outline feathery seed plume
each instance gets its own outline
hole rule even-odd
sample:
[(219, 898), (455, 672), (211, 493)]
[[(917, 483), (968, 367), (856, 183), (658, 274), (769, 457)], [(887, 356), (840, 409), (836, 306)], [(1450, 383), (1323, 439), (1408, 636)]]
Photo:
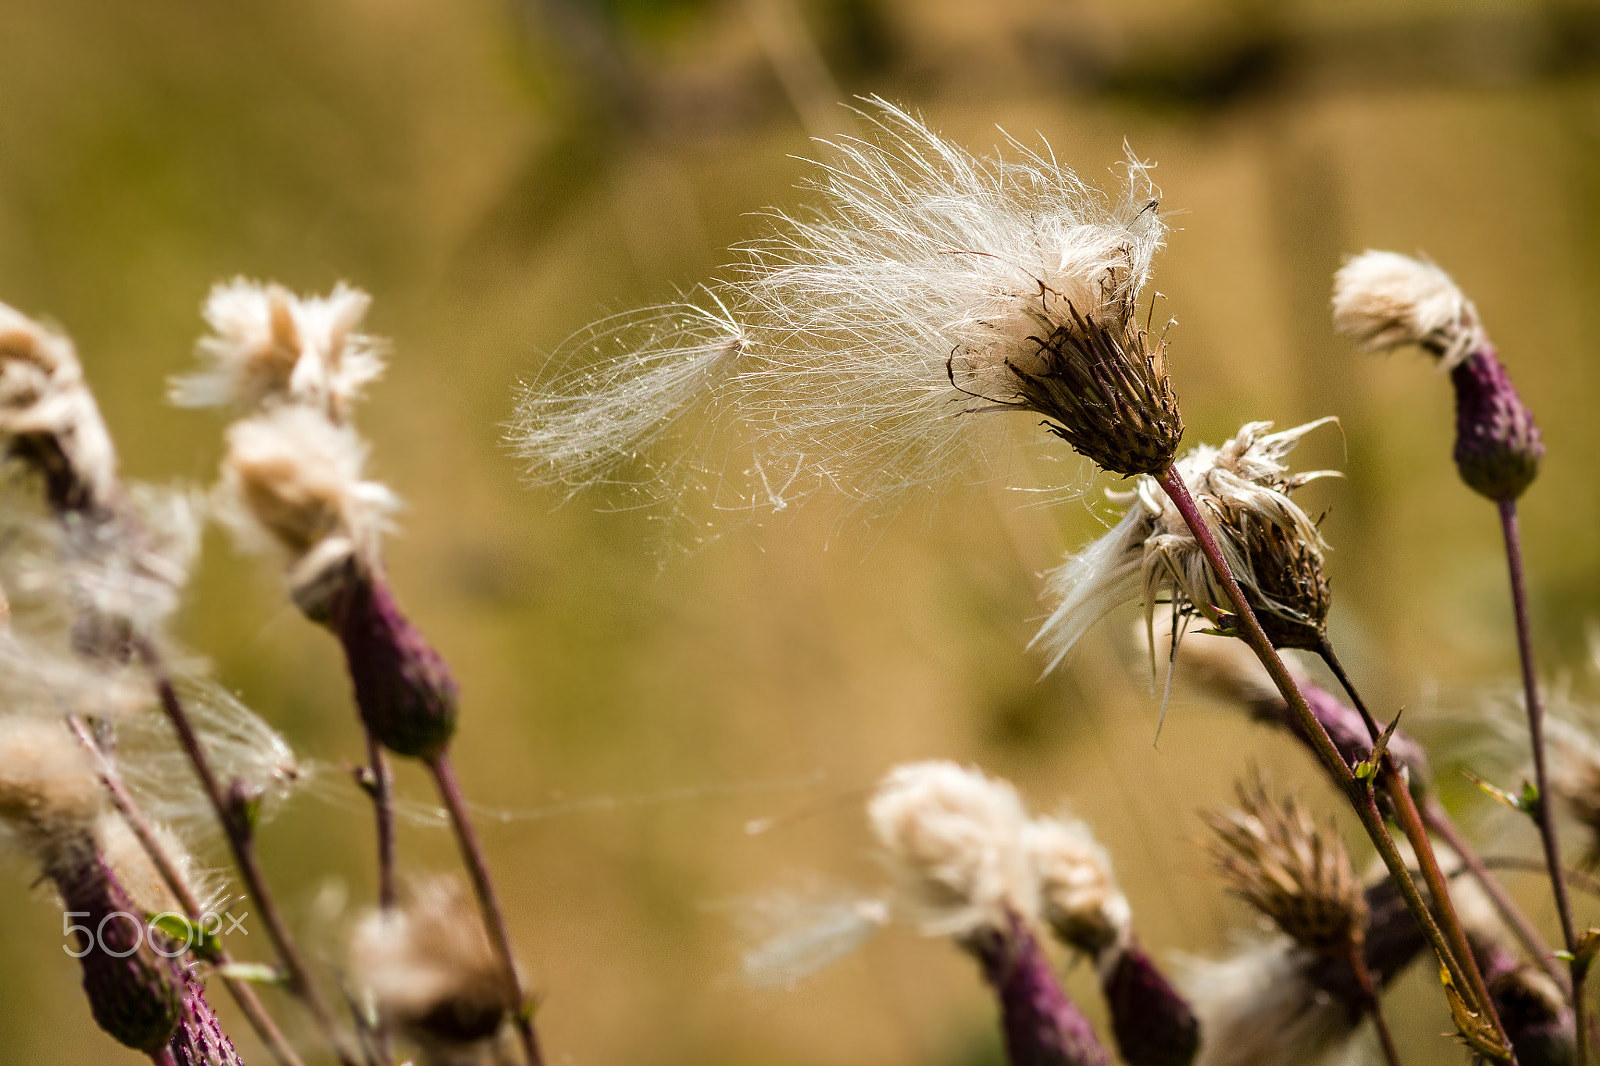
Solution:
[(1541, 435), (1480, 322), (1476, 309), (1446, 273), (1432, 263), (1389, 252), (1369, 251), (1348, 261), (1335, 276), (1333, 315), (1335, 328), (1374, 352), (1414, 343), (1433, 355), (1450, 374), (1456, 397), (1457, 429), (1454, 457), (1463, 480), (1477, 492), (1497, 501), (1516, 500), (1535, 479), (1544, 450)]
[[(1188, 452), (1175, 466), (1200, 508), (1210, 520), (1224, 555), (1274, 643), (1287, 647), (1316, 645), (1330, 603), (1321, 565), (1325, 545), (1315, 523), (1290, 495), (1309, 481), (1334, 474), (1329, 470), (1290, 475), (1283, 459), (1308, 432), (1332, 420), (1324, 419), (1272, 434), (1270, 422), (1251, 422), (1219, 449), (1201, 445)], [(1169, 600), (1179, 615), (1197, 614), (1216, 625), (1231, 607), (1189, 527), (1153, 478), (1144, 477), (1131, 492), (1107, 494), (1128, 508), (1115, 527), (1046, 576), (1046, 597), (1056, 605), (1034, 640), (1051, 657), (1046, 670), (1054, 669), (1089, 628), (1113, 608), (1142, 597), (1148, 626), (1153, 626), (1156, 604)]]
[(470, 896), (455, 878), (441, 877), (413, 884), (399, 908), (375, 911), (356, 925), (349, 953), (354, 976), (371, 997), (379, 1013), (417, 1042), (432, 1061), (450, 1061), (458, 1054), (493, 1038), (517, 1005), (509, 997), (502, 969)]
[(1314, 953), (1343, 958), (1360, 949), (1366, 933), (1368, 914), (1362, 888), (1334, 826), (1319, 831), (1308, 809), (1292, 796), (1275, 802), (1259, 774), (1252, 781), (1235, 785), (1240, 808), (1206, 812), (1204, 818), (1219, 838), (1210, 851), (1230, 890), (1270, 919), (1298, 945)]
[[(1138, 305), (1165, 231), (1146, 164), (1129, 160), (1123, 189), (1105, 196), (1051, 158), (1011, 141), (1012, 159), (972, 156), (897, 107), (873, 97), (875, 139), (840, 141), (813, 187), (822, 202), (814, 214), (775, 216), (775, 233), (748, 246), (733, 280), (714, 286), (700, 306), (677, 305), (602, 322), (569, 347), (581, 358), (594, 349), (600, 358), (590, 370), (570, 360), (560, 376), (525, 387), (513, 439), (534, 483), (582, 485), (609, 478), (619, 466), (633, 462), (700, 401), (715, 401), (747, 433), (749, 506), (776, 509), (821, 486), (869, 501), (975, 474), (983, 459), (974, 437), (984, 412), (1013, 409), (1041, 417), (1050, 432), (1107, 469), (1126, 474), (1165, 470), (1177, 448), (1183, 427), (1167, 370), (1166, 346)], [(646, 472), (681, 462), (644, 461)]]
[(297, 296), (281, 286), (239, 278), (214, 286), (202, 310), (212, 333), (199, 341), (197, 351), (206, 369), (173, 380), (170, 397), (177, 405), (199, 407), (233, 406), (250, 411), (280, 400), (322, 410), (332, 421), (343, 422), (362, 393), (384, 370), (382, 341), (356, 331), (372, 303), (367, 293), (339, 282), (327, 297)]
[(923, 913), (923, 929), (931, 935), (962, 935), (980, 927), (1007, 929), (1009, 914), (1031, 918), (1039, 907), (1038, 881), (1022, 842), (1028, 816), (1012, 785), (947, 760), (898, 765), (880, 782), (868, 805), (869, 822), (895, 873)]
[(58, 509), (89, 512), (109, 505), (116, 479), (116, 454), (93, 395), (88, 388), (74, 347), (68, 338), (43, 326), (8, 306), (0, 303), (0, 431), (7, 439), (9, 453), (37, 470), (45, 479), (47, 494)]

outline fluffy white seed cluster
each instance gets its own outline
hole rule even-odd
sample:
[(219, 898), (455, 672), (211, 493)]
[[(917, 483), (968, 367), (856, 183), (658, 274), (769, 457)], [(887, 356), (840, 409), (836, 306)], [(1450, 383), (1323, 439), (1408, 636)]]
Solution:
[(1445, 272), (1431, 262), (1386, 251), (1368, 251), (1351, 259), (1336, 273), (1333, 300), (1334, 328), (1375, 352), (1410, 344), (1420, 345), (1439, 359), (1441, 367), (1449, 370), (1488, 342), (1474, 306)]
[(0, 303), (0, 432), (12, 439), (14, 448), (25, 443), (37, 453), (42, 447), (58, 454), (36, 454), (38, 463), (62, 464), (88, 495), (84, 503), (106, 503), (116, 483), (116, 456), (114, 446), (84, 376), (71, 340), (7, 306)]
[[(1045, 598), (1055, 606), (1031, 644), (1048, 655), (1047, 672), (1056, 668), (1086, 632), (1111, 610), (1129, 601), (1143, 601), (1147, 628), (1153, 632), (1156, 605), (1168, 601), (1178, 614), (1196, 613), (1212, 621), (1232, 608), (1186, 522), (1153, 478), (1143, 476), (1132, 491), (1107, 495), (1128, 508), (1113, 528), (1046, 575)], [(1338, 476), (1332, 470), (1289, 475), (1285, 458), (1307, 433), (1333, 420), (1326, 418), (1272, 434), (1272, 422), (1251, 422), (1221, 448), (1199, 445), (1178, 461), (1176, 468), (1212, 526), (1220, 547), (1240, 585), (1270, 612), (1279, 606), (1263, 590), (1255, 559), (1229, 526), (1216, 518), (1242, 519), (1272, 528), (1317, 552), (1326, 549), (1315, 521), (1289, 497), (1294, 490), (1317, 477)]]
[(106, 799), (89, 754), (74, 740), (62, 720), (13, 714), (0, 718), (0, 821), (11, 840), (47, 867), (63, 862), (106, 809)]
[[(1051, 336), (1084, 331), (1085, 320), (1143, 351), (1135, 310), (1165, 232), (1145, 165), (1129, 161), (1123, 188), (1107, 197), (1052, 159), (1011, 140), (1012, 159), (978, 158), (944, 139), (905, 112), (874, 98), (875, 139), (838, 142), (813, 187), (821, 202), (812, 214), (775, 216), (775, 233), (747, 247), (745, 261), (699, 305), (677, 305), (607, 320), (568, 343), (555, 362), (564, 369), (524, 387), (514, 439), (533, 483), (579, 487), (605, 481), (645, 483), (678, 479), (668, 492), (706, 488), (718, 508), (777, 509), (824, 486), (861, 501), (877, 501), (955, 478), (982, 478), (987, 461), (976, 437), (991, 420), (974, 416), (981, 411), (1026, 408), (1029, 376), (1043, 372)], [(728, 459), (707, 450), (709, 436), (733, 426), (742, 434)]]
[(1012, 917), (1028, 920), (1042, 917), (1069, 943), (1097, 957), (1106, 947), (1125, 941), (1131, 915), (1111, 873), (1109, 858), (1083, 823), (1071, 819), (1031, 818), (1013, 785), (947, 760), (898, 765), (881, 781), (868, 805), (869, 824), (928, 934), (963, 936), (982, 928), (1006, 930)]
[(1285, 1063), (1308, 1064), (1323, 1062), (1347, 1041), (1354, 1029), (1349, 1008), (1317, 987), (1309, 971), (1316, 957), (1295, 947), (1286, 937), (1248, 943), (1222, 959), (1189, 959), (1180, 983), (1204, 1035), (1195, 1066), (1278, 1066)]
[(495, 1036), (513, 1006), (508, 1000), (503, 972), (471, 898), (457, 880), (441, 877), (411, 885), (407, 899), (397, 908), (372, 912), (357, 924), (349, 947), (352, 975), (371, 997), (381, 1016), (402, 1028), (436, 1061), (457, 1061), (454, 1056)]
[(383, 373), (383, 343), (357, 330), (371, 302), (367, 294), (341, 283), (326, 297), (298, 297), (278, 285), (237, 279), (212, 289), (203, 313), (213, 332), (196, 345), (204, 370), (174, 381), (171, 396), (179, 404), (236, 408), (246, 414), (229, 427), (219, 493), (219, 513), (247, 548), (279, 551), (286, 558), (292, 594), (303, 607), (313, 609), (326, 583), (350, 561), (374, 570), (379, 564), (379, 545), (399, 502), (383, 484), (364, 478), (367, 447), (348, 419), (365, 388)]

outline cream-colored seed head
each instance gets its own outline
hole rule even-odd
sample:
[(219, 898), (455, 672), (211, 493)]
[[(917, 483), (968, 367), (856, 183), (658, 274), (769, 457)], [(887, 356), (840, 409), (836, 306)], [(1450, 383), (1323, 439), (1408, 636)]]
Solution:
[(289, 557), (291, 586), (296, 590), (313, 586), (326, 574), (352, 557), (369, 566), (375, 565), (381, 536), (398, 501), (383, 484), (362, 479), (367, 446), (352, 429), (331, 423), (319, 410), (288, 404), (234, 424), (227, 433), (228, 451), (222, 467), (223, 518), (252, 546), (275, 546)]
[(276, 284), (264, 284), (240, 278), (213, 287), (203, 311), (212, 332), (196, 345), (206, 369), (175, 380), (171, 392), (174, 402), (187, 406), (230, 406), (252, 409), (276, 402), (290, 402), (318, 408), (334, 421), (343, 421), (367, 385), (379, 377), (384, 368), (381, 342), (356, 331), (372, 302), (368, 294), (340, 282), (326, 297), (301, 297)]
[(1037, 877), (1022, 841), (1028, 817), (1013, 786), (947, 760), (896, 766), (879, 784), (867, 807), (870, 826), (901, 881), (922, 912), (925, 933), (961, 935), (983, 927), (1005, 928), (1011, 914), (1028, 917), (1037, 913), (1039, 897)]
[(357, 925), (351, 943), (350, 958), (353, 975), (368, 992), (379, 1012), (427, 1047), (443, 1048), (473, 1044), (492, 1037), (512, 1008), (500, 963), (485, 932), (476, 907), (462, 885), (452, 878), (438, 878), (412, 886), (407, 899), (396, 909), (372, 912)]
[(1114, 877), (1109, 856), (1084, 823), (1074, 818), (1036, 818), (1026, 827), (1024, 839), (1039, 881), (1042, 917), (1065, 943), (1096, 959), (1127, 942), (1131, 921), (1131, 910)]
[(21, 845), (47, 866), (58, 860), (86, 836), (105, 807), (105, 797), (92, 760), (59, 718), (13, 714), (0, 718), (0, 820)]
[(1356, 1021), (1346, 1005), (1318, 988), (1308, 972), (1316, 957), (1295, 947), (1286, 937), (1246, 945), (1224, 959), (1190, 959), (1180, 985), (1199, 1022), (1203, 1037), (1195, 1066), (1307, 1066), (1321, 1062), (1354, 1033)]
[(93, 396), (86, 383), (75, 349), (68, 338), (47, 328), (10, 307), (0, 303), (0, 431), (14, 438), (34, 436), (52, 438), (75, 477), (99, 503), (109, 499), (116, 481), (116, 452)]
[(1335, 329), (1355, 340), (1368, 350), (1381, 351), (1409, 344), (1420, 345), (1439, 358), (1443, 368), (1451, 368), (1487, 342), (1474, 306), (1445, 272), (1432, 263), (1386, 251), (1368, 251), (1349, 260), (1335, 275), (1333, 318)]

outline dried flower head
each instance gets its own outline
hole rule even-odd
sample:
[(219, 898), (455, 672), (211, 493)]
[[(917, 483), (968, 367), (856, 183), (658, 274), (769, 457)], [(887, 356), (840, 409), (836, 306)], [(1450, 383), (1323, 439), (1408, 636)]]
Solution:
[(106, 807), (106, 798), (97, 777), (94, 764), (60, 719), (10, 713), (0, 718), (0, 826), (46, 868), (83, 860), (81, 843)]
[(114, 447), (70, 340), (0, 303), (0, 431), (8, 440), (9, 453), (39, 472), (45, 479), (48, 494), (57, 507), (68, 510), (89, 510), (109, 504), (116, 479), (116, 457)]
[(290, 404), (235, 423), (228, 431), (228, 450), (223, 467), (221, 515), (247, 545), (279, 548), (288, 559), (291, 593), (302, 608), (314, 613), (330, 579), (352, 561), (362, 568), (377, 569), (380, 539), (398, 502), (384, 484), (363, 478), (367, 446), (352, 429), (331, 423), (320, 411)]
[[(1145, 165), (1129, 160), (1124, 188), (1107, 197), (1047, 156), (1010, 141), (1014, 159), (976, 157), (939, 136), (910, 114), (873, 98), (877, 138), (836, 143), (814, 187), (822, 202), (814, 214), (775, 216), (775, 233), (750, 245), (733, 281), (717, 285), (698, 306), (678, 305), (602, 322), (566, 348), (561, 374), (525, 387), (514, 439), (535, 483), (581, 485), (612, 478), (616, 468), (642, 460), (647, 479), (683, 462), (644, 457), (701, 400), (713, 401), (744, 434), (750, 460), (737, 463), (747, 507), (776, 509), (820, 486), (870, 501), (957, 478), (971, 478), (981, 465), (976, 412), (1014, 409), (1042, 417), (1051, 432), (1108, 469), (1131, 474), (1166, 469), (1177, 449), (1183, 426), (1167, 372), (1166, 346), (1138, 305), (1165, 231)], [(727, 468), (713, 459), (701, 474), (722, 492)], [(701, 445), (699, 428), (689, 423), (689, 448)]]
[(470, 896), (457, 880), (441, 877), (413, 884), (399, 908), (372, 912), (356, 926), (349, 953), (353, 975), (383, 1016), (430, 1052), (444, 1055), (492, 1039), (517, 1005), (508, 998), (504, 972)]
[(1327, 994), (1311, 976), (1318, 959), (1283, 937), (1246, 943), (1226, 958), (1189, 960), (1181, 984), (1199, 1020), (1202, 1039), (1195, 1066), (1285, 1066), (1317, 1063), (1350, 1037), (1358, 1020), (1345, 1003)]
[[(1309, 481), (1334, 474), (1328, 470), (1289, 475), (1284, 459), (1306, 434), (1332, 420), (1324, 419), (1272, 434), (1270, 421), (1250, 423), (1220, 449), (1202, 445), (1191, 450), (1175, 465), (1195, 500), (1211, 522), (1222, 552), (1270, 636), (1283, 647), (1316, 646), (1329, 605), (1327, 584), (1321, 573), (1324, 544), (1315, 522), (1291, 498), (1291, 494)], [(1216, 624), (1231, 607), (1186, 522), (1153, 478), (1141, 478), (1133, 492), (1110, 494), (1129, 508), (1115, 527), (1047, 575), (1046, 595), (1056, 606), (1032, 642), (1051, 655), (1047, 670), (1056, 667), (1086, 631), (1115, 606), (1143, 597), (1147, 626), (1152, 626), (1157, 603), (1170, 602), (1179, 615), (1197, 614)]]
[(1319, 830), (1308, 809), (1292, 796), (1275, 802), (1259, 775), (1235, 786), (1240, 808), (1205, 812), (1204, 817), (1219, 839), (1209, 849), (1230, 890), (1274, 922), (1296, 944), (1312, 952), (1341, 958), (1360, 949), (1366, 933), (1368, 913), (1365, 895), (1334, 825)]
[(1032, 820), (1025, 829), (1024, 841), (1035, 868), (1041, 894), (1040, 915), (1061, 941), (1097, 960), (1105, 953), (1126, 944), (1131, 922), (1131, 910), (1112, 873), (1110, 857), (1083, 821), (1071, 817), (1039, 818)]
[(174, 380), (170, 394), (173, 402), (183, 406), (233, 406), (250, 411), (280, 400), (321, 409), (331, 420), (343, 422), (362, 391), (384, 371), (383, 343), (357, 330), (372, 301), (366, 293), (340, 282), (326, 297), (297, 296), (281, 286), (238, 278), (214, 287), (206, 300), (203, 313), (212, 333), (198, 341), (197, 352), (207, 369)]
[(1038, 878), (1022, 841), (1029, 817), (1012, 785), (950, 761), (930, 761), (895, 766), (878, 785), (867, 807), (870, 825), (899, 880), (923, 912), (923, 929), (931, 935), (965, 935), (979, 928), (1008, 929), (1011, 915), (1029, 917), (1039, 910)]
[(1463, 480), (1476, 491), (1495, 500), (1515, 500), (1535, 480), (1544, 451), (1540, 432), (1492, 346), (1473, 305), (1446, 273), (1431, 263), (1390, 252), (1369, 251), (1350, 260), (1336, 275), (1333, 302), (1334, 327), (1372, 351), (1417, 343), (1451, 373), (1457, 404), (1457, 433), (1454, 456)]
[(1452, 368), (1487, 342), (1474, 305), (1445, 272), (1431, 262), (1390, 252), (1370, 250), (1349, 260), (1334, 276), (1333, 319), (1336, 330), (1352, 338), (1370, 351), (1383, 351), (1411, 344), (1420, 346), (1439, 359), (1445, 368)]

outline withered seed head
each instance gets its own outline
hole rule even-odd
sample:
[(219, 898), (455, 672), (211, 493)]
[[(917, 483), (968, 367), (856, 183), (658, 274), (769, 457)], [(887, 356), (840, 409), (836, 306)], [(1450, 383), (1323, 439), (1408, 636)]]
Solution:
[(1245, 591), (1262, 626), (1275, 648), (1317, 649), (1323, 641), (1327, 615), (1331, 607), (1331, 591), (1323, 569), (1323, 553), (1319, 545), (1282, 526), (1254, 519), (1248, 514), (1228, 512), (1220, 520), (1251, 563), (1255, 580)]
[(1365, 937), (1368, 909), (1363, 890), (1335, 829), (1318, 829), (1309, 810), (1292, 796), (1275, 802), (1259, 774), (1236, 786), (1240, 808), (1206, 812), (1202, 815), (1218, 837), (1210, 851), (1231, 892), (1255, 907), (1301, 947), (1323, 955), (1343, 957), (1360, 948)]

